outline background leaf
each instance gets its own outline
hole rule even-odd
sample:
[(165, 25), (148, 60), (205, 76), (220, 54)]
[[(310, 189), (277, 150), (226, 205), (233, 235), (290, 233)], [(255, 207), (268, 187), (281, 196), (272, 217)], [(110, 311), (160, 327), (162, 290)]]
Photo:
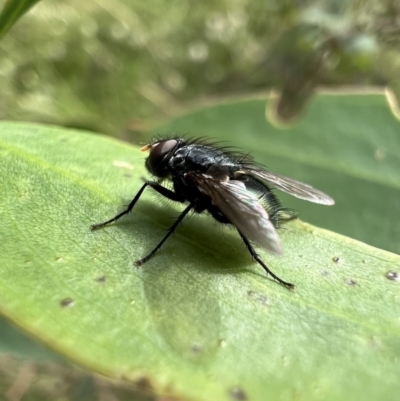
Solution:
[[(38, 358), (33, 360), (29, 359), (32, 350), (28, 351), (28, 361), (24, 353), (24, 359), (8, 355), (1, 354), (0, 375), (1, 395), (4, 400), (23, 400), (28, 399), (32, 401), (79, 400), (92, 401), (103, 399), (112, 399), (120, 401), (155, 401), (157, 397), (145, 392), (145, 388), (133, 387), (130, 383), (108, 379), (99, 375), (86, 372), (76, 366), (69, 366), (63, 363), (55, 363), (53, 358), (45, 360), (42, 355), (49, 356), (49, 350), (43, 351), (43, 346), (36, 346), (31, 347), (36, 349)], [(32, 340), (28, 339), (20, 343), (17, 353), (21, 355), (21, 350), (27, 351), (29, 346), (32, 345)], [(2, 318), (1, 329), (15, 335), (21, 339), (21, 334), (9, 326), (4, 326)], [(0, 331), (1, 341), (4, 334)], [(60, 357), (56, 357), (59, 362)]]
[(11, 354), (28, 360), (37, 361), (48, 361), (60, 363), (64, 362), (60, 355), (54, 352), (31, 338), (28, 337), (11, 325), (8, 321), (1, 317), (0, 318), (0, 354)]
[(320, 94), (313, 99), (302, 119), (296, 125), (286, 129), (276, 127), (265, 118), (265, 98), (238, 99), (198, 109), (173, 120), (154, 131), (164, 133), (187, 133), (191, 135), (205, 135), (227, 141), (245, 151), (250, 151), (257, 161), (267, 166), (271, 171), (304, 181), (324, 191), (334, 198), (336, 203), (332, 209), (298, 200), (288, 195), (278, 193), (285, 205), (297, 209), (301, 218), (314, 224), (396, 253), (400, 253), (400, 224), (394, 224), (393, 217), (398, 223), (400, 214), (400, 123), (391, 112), (383, 93), (340, 93), (335, 94)]
[(398, 392), (400, 312), (398, 270), (400, 260), (398, 256), (301, 222), (292, 223), (281, 233), (286, 256), (279, 258), (260, 252), (272, 270), (299, 287), (293, 293), (266, 278), (260, 268), (253, 263), (233, 231), (222, 231), (205, 215), (189, 219), (153, 260), (138, 270), (132, 264), (157, 242), (177, 211), (157, 203), (155, 196), (145, 195), (133, 214), (116, 225), (98, 232), (90, 232), (89, 224), (110, 217), (129, 200), (142, 184), (141, 177), (145, 175), (142, 153), (128, 145), (103, 137), (42, 126), (0, 123), (0, 169), (1, 213), (0, 308), (2, 313), (43, 342), (84, 366), (113, 377), (123, 377), (135, 383), (146, 381), (155, 393), (166, 392), (187, 399), (210, 400), (250, 399), (338, 399), (396, 400)]

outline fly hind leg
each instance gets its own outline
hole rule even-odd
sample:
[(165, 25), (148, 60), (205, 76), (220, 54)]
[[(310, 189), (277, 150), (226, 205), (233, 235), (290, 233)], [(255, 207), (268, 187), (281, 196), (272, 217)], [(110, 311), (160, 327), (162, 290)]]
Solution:
[(290, 289), (290, 290), (294, 290), (295, 289), (295, 285), (287, 282), (281, 279), (270, 270), (264, 263), (260, 258), (247, 238), (239, 232), (240, 235), (246, 247), (252, 256), (264, 269), (267, 273), (267, 274), (271, 275), (274, 279), (282, 285)]

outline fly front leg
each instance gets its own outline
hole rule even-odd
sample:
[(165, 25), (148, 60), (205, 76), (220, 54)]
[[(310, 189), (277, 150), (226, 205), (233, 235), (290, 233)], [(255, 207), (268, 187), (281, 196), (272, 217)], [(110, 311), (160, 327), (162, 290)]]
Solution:
[(148, 255), (141, 259), (135, 262), (136, 266), (140, 266), (149, 260), (161, 247), (171, 234), (173, 234), (176, 228), (183, 219), (188, 213), (189, 211), (193, 209), (194, 205), (195, 204), (191, 203), (186, 208), (179, 216), (172, 226), (168, 229), (167, 233), (164, 237), (159, 243)]
[(184, 199), (173, 191), (166, 188), (156, 182), (150, 181), (146, 181), (144, 185), (141, 188), (128, 206), (127, 209), (117, 215), (111, 219), (104, 222), (91, 225), (91, 230), (95, 230), (101, 228), (114, 222), (126, 214), (130, 213), (146, 187), (149, 186), (165, 197), (171, 200), (183, 203)]

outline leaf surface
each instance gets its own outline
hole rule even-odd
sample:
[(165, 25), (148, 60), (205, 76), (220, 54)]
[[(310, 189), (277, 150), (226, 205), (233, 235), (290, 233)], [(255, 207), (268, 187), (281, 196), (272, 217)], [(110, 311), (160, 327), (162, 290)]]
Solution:
[(36, 125), (0, 123), (0, 212), (1, 218), (0, 311), (20, 327), (67, 357), (97, 372), (139, 383), (147, 379), (155, 393), (167, 393), (189, 400), (292, 400), (341, 400), (345, 399), (396, 400), (399, 392), (400, 312), (400, 282), (394, 279), (399, 269), (400, 257), (328, 231), (301, 222), (289, 223), (281, 234), (285, 255), (279, 258), (259, 251), (269, 267), (281, 277), (296, 284), (294, 293), (267, 278), (261, 268), (253, 263), (233, 230), (222, 229), (207, 216), (194, 216), (186, 221), (155, 257), (139, 270), (133, 264), (157, 243), (181, 208), (168, 206), (146, 191), (132, 214), (114, 225), (96, 232), (89, 231), (90, 224), (110, 218), (127, 204), (142, 185), (144, 154), (131, 146), (108, 138), (75, 131)]

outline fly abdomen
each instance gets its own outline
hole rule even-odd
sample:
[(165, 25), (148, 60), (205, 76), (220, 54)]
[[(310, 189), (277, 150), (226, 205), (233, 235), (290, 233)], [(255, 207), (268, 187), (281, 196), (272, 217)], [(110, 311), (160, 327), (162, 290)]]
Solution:
[[(272, 189), (265, 184), (249, 176), (242, 176), (247, 190), (255, 194), (259, 200), (260, 203), (264, 208), (267, 212), (269, 217), (275, 228), (279, 228), (281, 224), (285, 222), (293, 219), (297, 217), (294, 211), (290, 209), (282, 208), (281, 203), (278, 198), (274, 193)], [(282, 212), (287, 211), (287, 214)]]

